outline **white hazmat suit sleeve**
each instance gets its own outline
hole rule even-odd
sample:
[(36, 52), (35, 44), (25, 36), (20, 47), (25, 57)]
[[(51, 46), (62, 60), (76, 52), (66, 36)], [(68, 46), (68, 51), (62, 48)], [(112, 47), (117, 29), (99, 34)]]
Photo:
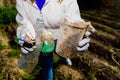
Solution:
[(16, 15), (16, 20), (18, 24), (17, 32), (17, 36), (18, 38), (21, 37), (21, 36), (27, 34), (25, 33), (29, 33), (31, 38), (35, 39), (35, 31), (33, 26), (27, 17), (26, 11), (25, 11), (23, 2), (25, 1), (23, 0), (16, 0), (16, 8), (18, 12), (17, 17)]
[(65, 18), (67, 21), (72, 22), (76, 22), (83, 21), (81, 22), (85, 21), (81, 18), (80, 13), (79, 7), (77, 1), (78, 0), (68, 0), (70, 1), (66, 0), (63, 0), (62, 4), (64, 8)]

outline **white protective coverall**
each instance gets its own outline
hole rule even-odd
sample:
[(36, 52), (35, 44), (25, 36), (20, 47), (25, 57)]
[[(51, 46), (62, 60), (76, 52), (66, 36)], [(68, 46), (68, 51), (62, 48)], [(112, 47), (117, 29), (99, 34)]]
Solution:
[(53, 32), (54, 36), (54, 39), (58, 39), (64, 35), (63, 31), (62, 30), (62, 26), (60, 26), (61, 22), (65, 19), (70, 22), (72, 22), (85, 21), (81, 18), (79, 8), (77, 2), (77, 0), (64, 0), (60, 3), (59, 4), (58, 0), (46, 0), (46, 2), (43, 7), (41, 11), (39, 9), (36, 4), (37, 3), (33, 3), (29, 0), (17, 0), (16, 9), (17, 7), (18, 13), (16, 17), (16, 21), (18, 22), (19, 27), (17, 29), (17, 37), (19, 37), (23, 34), (24, 34), (28, 33), (32, 35), (30, 37), (34, 38), (35, 40), (36, 36), (37, 33), (36, 33), (39, 28), (37, 27), (36, 26), (36, 20), (41, 17), (41, 13), (42, 13), (44, 21), (44, 27), (46, 27)]

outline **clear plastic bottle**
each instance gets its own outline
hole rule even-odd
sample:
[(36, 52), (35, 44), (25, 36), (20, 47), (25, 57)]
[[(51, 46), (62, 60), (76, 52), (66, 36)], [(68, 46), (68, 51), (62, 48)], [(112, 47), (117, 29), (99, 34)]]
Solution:
[(44, 19), (43, 20), (43, 15), (44, 14), (40, 13), (40, 18), (39, 16), (36, 20), (35, 30), (36, 34), (36, 39), (37, 49), (38, 47), (40, 52), (41, 51), (42, 45), (43, 42), (41, 41), (40, 34), (43, 33), (41, 32), (45, 30)]
[(40, 51), (41, 51), (45, 54), (50, 53), (48, 52), (53, 52), (54, 48), (54, 42), (53, 33), (47, 29), (45, 28), (44, 21), (42, 13), (39, 15), (41, 15), (38, 19), (37, 17), (36, 23), (36, 27), (35, 25), (36, 29), (35, 28), (36, 32), (37, 35), (36, 36), (37, 43), (40, 44)]

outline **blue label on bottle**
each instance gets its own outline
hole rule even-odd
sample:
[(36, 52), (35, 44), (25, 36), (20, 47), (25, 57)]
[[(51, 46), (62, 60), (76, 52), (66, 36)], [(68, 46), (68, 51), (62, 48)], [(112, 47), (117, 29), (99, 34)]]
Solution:
[(44, 24), (44, 20), (41, 18), (37, 18), (36, 20), (36, 24)]

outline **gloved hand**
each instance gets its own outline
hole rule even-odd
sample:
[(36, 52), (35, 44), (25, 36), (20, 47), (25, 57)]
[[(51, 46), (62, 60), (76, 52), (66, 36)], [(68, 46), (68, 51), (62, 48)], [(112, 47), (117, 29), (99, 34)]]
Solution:
[(19, 45), (20, 43), (22, 53), (25, 53), (26, 54), (30, 52), (34, 51), (35, 47), (36, 49), (35, 43), (35, 39), (30, 38), (29, 34), (28, 33), (25, 35), (23, 35), (17, 39), (19, 39)]
[(90, 44), (89, 45), (90, 39), (91, 38), (87, 37), (85, 38), (81, 41), (80, 41), (78, 45), (77, 50), (81, 52), (84, 51), (88, 50), (88, 48)]
[(90, 43), (90, 38), (88, 37), (92, 34), (90, 33), (96, 33), (97, 32), (93, 26), (92, 26), (90, 22), (86, 22), (85, 24), (89, 26), (88, 31), (87, 30), (84, 36), (85, 37), (87, 38), (85, 38), (81, 41), (80, 41), (78, 45), (77, 50), (81, 52), (84, 51), (88, 50), (89, 45), (90, 47), (89, 41)]

